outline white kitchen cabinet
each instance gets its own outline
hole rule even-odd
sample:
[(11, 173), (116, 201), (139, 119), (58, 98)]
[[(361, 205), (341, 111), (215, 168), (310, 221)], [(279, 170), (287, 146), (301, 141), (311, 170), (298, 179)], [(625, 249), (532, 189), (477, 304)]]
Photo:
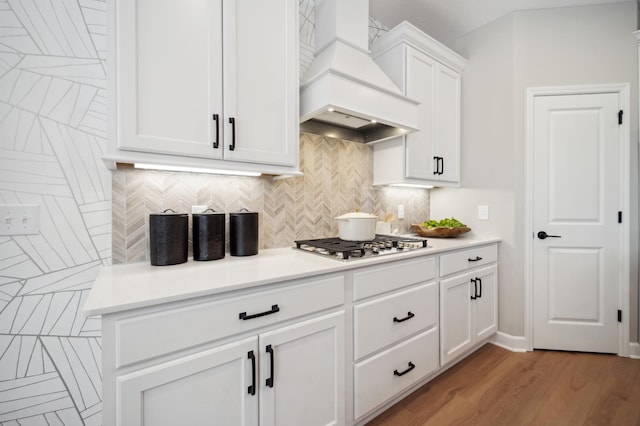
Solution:
[[(449, 277), (440, 279), (440, 291), (441, 363), (444, 365), (462, 355), (477, 344), (492, 336), (497, 330), (497, 264), (491, 261), (493, 255), (497, 256), (497, 248), (494, 245), (440, 256), (441, 275), (445, 275), (449, 271), (453, 271)], [(463, 262), (471, 264), (465, 268), (456, 268), (457, 264), (461, 266)], [(483, 266), (475, 266), (475, 262), (485, 262)], [(490, 254), (488, 258), (478, 255), (486, 253)]]
[(105, 424), (129, 425), (172, 426), (180, 424), (199, 425), (212, 424), (234, 426), (248, 426), (257, 424), (258, 414), (258, 399), (249, 388), (255, 373), (251, 359), (257, 356), (257, 338), (255, 337), (190, 355), (117, 377), (118, 412), (116, 421), (112, 423), (106, 421)]
[(193, 0), (177, 2), (172, 0), (112, 0), (110, 52), (114, 101), (110, 111), (113, 137), (105, 160), (109, 162), (146, 163), (255, 171), (267, 173), (289, 173), (298, 169), (299, 134), (298, 129), (298, 2), (294, 0), (279, 0), (267, 2), (255, 0)]
[(438, 295), (436, 257), (420, 257), (420, 258), (364, 268), (353, 273), (353, 292), (355, 303), (353, 307), (353, 419), (358, 420), (425, 378), (439, 368), (438, 313)]
[(341, 425), (345, 424), (344, 401), (345, 378), (344, 357), (345, 346), (344, 337), (344, 312), (337, 312), (259, 335), (261, 349), (260, 426)]
[(237, 296), (198, 300), (188, 303), (171, 303), (152, 308), (134, 310), (103, 317), (104, 424), (123, 426), (194, 424), (249, 425), (343, 425), (345, 421), (345, 315), (340, 308), (344, 301), (344, 278), (340, 275), (331, 275)]
[(373, 58), (407, 96), (419, 101), (419, 130), (397, 138), (373, 144), (374, 172), (374, 185), (402, 184), (444, 186), (460, 186), (460, 126), (461, 74), (467, 61), (407, 22), (403, 22), (375, 42), (372, 50)]
[[(118, 406), (121, 407), (117, 424), (126, 425), (172, 426), (178, 424), (194, 424), (283, 426), (312, 425), (344, 425), (344, 312), (338, 312), (279, 329), (237, 342), (182, 357), (175, 360), (118, 377), (117, 384)], [(260, 420), (258, 423), (258, 407), (260, 407)]]

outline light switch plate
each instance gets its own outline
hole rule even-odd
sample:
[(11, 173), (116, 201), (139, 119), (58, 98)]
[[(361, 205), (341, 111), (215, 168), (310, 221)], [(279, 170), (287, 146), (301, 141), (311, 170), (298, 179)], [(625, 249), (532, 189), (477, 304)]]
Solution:
[(17, 235), (29, 235), (38, 234), (40, 229), (39, 205), (0, 205), (0, 235), (4, 236)]
[(404, 205), (403, 204), (399, 204), (398, 206), (397, 217), (399, 219), (404, 219), (405, 213), (404, 209)]
[(479, 205), (478, 208), (478, 219), (483, 220), (488, 220), (489, 218), (489, 206), (487, 205)]

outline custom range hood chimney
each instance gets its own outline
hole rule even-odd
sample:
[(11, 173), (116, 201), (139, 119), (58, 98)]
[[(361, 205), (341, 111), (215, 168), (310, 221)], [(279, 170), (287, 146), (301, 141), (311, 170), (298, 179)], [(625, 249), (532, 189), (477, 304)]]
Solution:
[(300, 87), (300, 131), (367, 143), (381, 141), (417, 130), (418, 114), (417, 108), (418, 102), (406, 97), (382, 70), (371, 59), (368, 47), (369, 12), (369, 0), (315, 0), (315, 57), (303, 77)]

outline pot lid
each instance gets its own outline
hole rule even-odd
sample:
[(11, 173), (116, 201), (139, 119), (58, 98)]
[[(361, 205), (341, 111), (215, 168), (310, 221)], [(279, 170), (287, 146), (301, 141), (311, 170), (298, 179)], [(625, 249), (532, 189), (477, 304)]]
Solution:
[(344, 214), (335, 218), (336, 219), (369, 219), (376, 218), (377, 220), (377, 216), (372, 214), (361, 212), (351, 212)]

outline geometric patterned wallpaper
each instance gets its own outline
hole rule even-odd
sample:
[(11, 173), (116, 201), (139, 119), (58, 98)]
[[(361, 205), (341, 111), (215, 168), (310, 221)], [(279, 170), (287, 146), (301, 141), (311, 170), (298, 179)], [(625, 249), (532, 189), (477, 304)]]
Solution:
[[(150, 213), (157, 213), (169, 208), (181, 213), (190, 213), (192, 205), (205, 205), (217, 211), (234, 212), (244, 208), (259, 213), (259, 248), (290, 247), (296, 239), (329, 237), (338, 235), (337, 222), (334, 217), (355, 209), (376, 214), (383, 219), (385, 212), (396, 212), (398, 203), (405, 204), (405, 219), (391, 224), (402, 232), (409, 232), (409, 224), (423, 221), (427, 218), (429, 209), (429, 191), (424, 189), (372, 187), (372, 152), (370, 147), (361, 143), (332, 139), (310, 134), (302, 134), (300, 149), (301, 169), (305, 176), (277, 180), (267, 177), (236, 177), (170, 172), (155, 172), (123, 168), (113, 174), (113, 263), (128, 263), (147, 260), (149, 256), (148, 217)], [(227, 223), (227, 252), (229, 236)]]
[(0, 237), (0, 424), (5, 425), (101, 425), (101, 347), (99, 318), (86, 318), (80, 310), (101, 265), (111, 263), (111, 176), (100, 160), (106, 141), (105, 2), (96, 0), (0, 0), (0, 204), (36, 204), (40, 206), (40, 233), (36, 235)]
[[(290, 246), (293, 235), (307, 236), (306, 232), (334, 233), (332, 216), (359, 205), (364, 210), (383, 212), (402, 201), (409, 215), (428, 213), (428, 191), (372, 188), (368, 174), (352, 165), (370, 163), (370, 155), (362, 145), (304, 135), (301, 142), (306, 177), (280, 181), (263, 178), (216, 177), (155, 172), (121, 171), (111, 174), (101, 161), (107, 139), (106, 36), (106, 0), (0, 0), (0, 204), (36, 204), (40, 206), (40, 231), (39, 235), (0, 237), (0, 425), (101, 425), (101, 334), (99, 317), (85, 317), (80, 310), (100, 267), (111, 262), (113, 237), (113, 258), (129, 262), (146, 257), (144, 228), (131, 219), (142, 211), (156, 212), (167, 203), (184, 209), (194, 201), (231, 212), (244, 206), (262, 212), (260, 228), (262, 247)], [(300, 0), (301, 67), (308, 65), (313, 55), (313, 0)], [(385, 28), (371, 21), (369, 38), (373, 39)], [(153, 197), (139, 195), (139, 186), (156, 191)], [(180, 182), (193, 182), (199, 190), (195, 193)], [(334, 207), (317, 209), (320, 201)], [(220, 189), (227, 193), (220, 199)]]

